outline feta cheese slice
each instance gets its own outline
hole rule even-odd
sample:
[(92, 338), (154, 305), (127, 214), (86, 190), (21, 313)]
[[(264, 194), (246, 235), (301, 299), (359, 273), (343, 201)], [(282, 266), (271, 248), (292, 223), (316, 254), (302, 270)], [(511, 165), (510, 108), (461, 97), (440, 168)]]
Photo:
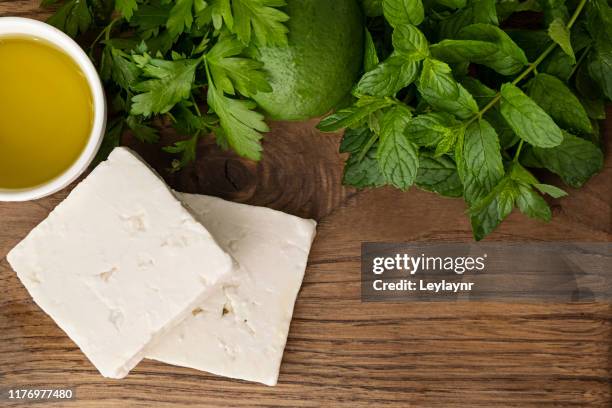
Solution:
[(105, 377), (122, 378), (144, 357), (146, 347), (185, 318), (207, 295), (207, 291), (233, 269), (233, 260), (217, 244), (208, 231), (186, 210), (160, 178), (142, 161), (128, 149), (116, 148), (106, 162), (102, 163), (59, 204), (43, 222), (9, 253), (8, 260), (34, 300), (70, 337)]
[(193, 368), (223, 376), (276, 385), (296, 298), (302, 282), (310, 249), (316, 230), (317, 223), (269, 209), (228, 202), (212, 197), (177, 193), (178, 198), (191, 208), (197, 219), (207, 228), (220, 244), (241, 266), (232, 273), (232, 280), (221, 283), (214, 294), (192, 311), (192, 316), (174, 329), (149, 351), (147, 357), (171, 364)]

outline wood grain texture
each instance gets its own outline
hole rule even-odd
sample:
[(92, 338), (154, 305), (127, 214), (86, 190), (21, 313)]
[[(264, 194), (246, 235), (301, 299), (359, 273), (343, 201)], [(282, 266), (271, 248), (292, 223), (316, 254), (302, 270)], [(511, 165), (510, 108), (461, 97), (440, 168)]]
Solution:
[[(264, 205), (321, 221), (296, 308), (282, 366), (279, 385), (273, 388), (227, 379), (192, 370), (144, 360), (124, 381), (104, 380), (65, 334), (34, 304), (4, 259), (7, 252), (50, 212), (66, 195), (69, 189), (42, 200), (26, 203), (0, 203), (0, 326), (0, 389), (28, 387), (75, 387), (79, 401), (48, 406), (109, 407), (194, 406), (373, 407), (611, 407), (612, 312), (609, 304), (570, 304), (416, 303), (364, 304), (360, 302), (359, 250), (361, 241), (466, 241), (472, 239), (462, 202), (415, 190), (403, 193), (387, 188), (357, 192), (340, 186), (342, 156), (337, 155), (339, 136), (319, 134), (311, 124), (275, 123), (265, 141), (265, 159), (258, 165), (219, 151), (209, 139), (199, 145), (200, 161), (179, 174), (167, 173), (171, 158), (156, 147), (140, 145), (127, 135), (124, 142), (138, 150), (177, 190), (211, 194), (241, 202)], [(608, 158), (604, 171), (580, 190), (570, 192), (570, 197), (553, 201), (554, 220), (546, 225), (514, 213), (489, 240), (557, 240), (610, 241), (612, 237), (612, 168)], [(34, 1), (0, 1), (0, 15), (16, 15), (43, 18)], [(612, 147), (610, 131), (605, 132), (608, 150)], [(176, 136), (166, 132), (163, 140), (170, 141)]]

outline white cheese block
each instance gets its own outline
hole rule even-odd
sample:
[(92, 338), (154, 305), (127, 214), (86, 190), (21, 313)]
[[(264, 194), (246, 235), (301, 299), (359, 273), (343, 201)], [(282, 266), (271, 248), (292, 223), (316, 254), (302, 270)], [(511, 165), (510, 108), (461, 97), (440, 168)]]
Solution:
[(122, 378), (144, 357), (146, 347), (186, 317), (207, 295), (207, 291), (233, 269), (233, 260), (216, 243), (208, 231), (186, 210), (160, 178), (143, 162), (128, 149), (116, 148), (107, 161), (102, 163), (59, 204), (43, 222), (9, 253), (8, 260), (34, 300), (70, 337), (105, 377)]
[(220, 244), (241, 266), (232, 273), (233, 279), (220, 285), (214, 295), (193, 310), (193, 316), (171, 331), (146, 356), (170, 364), (193, 368), (224, 376), (258, 382), (270, 385), (276, 385), (296, 298), (302, 282), (310, 249), (316, 230), (317, 223), (269, 209), (228, 202), (217, 198), (177, 193), (178, 197), (192, 210), (198, 220), (207, 228)]

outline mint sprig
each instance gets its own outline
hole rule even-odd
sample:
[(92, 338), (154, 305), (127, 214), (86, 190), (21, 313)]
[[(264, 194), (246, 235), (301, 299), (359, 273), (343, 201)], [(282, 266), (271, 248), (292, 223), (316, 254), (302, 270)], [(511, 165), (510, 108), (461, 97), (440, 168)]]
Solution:
[[(342, 146), (351, 146), (345, 168), (345, 183), (361, 188), (388, 184), (404, 190), (413, 185), (448, 196), (463, 196), (477, 241), (492, 232), (515, 207), (530, 217), (549, 221), (551, 212), (542, 194), (557, 198), (566, 195), (562, 189), (538, 181), (528, 167), (544, 168), (558, 175), (570, 186), (579, 187), (603, 167), (603, 154), (597, 143), (599, 136), (595, 120), (605, 117), (604, 102), (612, 98), (612, 11), (605, 0), (581, 0), (574, 5), (556, 1), (497, 3), (493, 0), (442, 1), (428, 2), (424, 8), (421, 0), (364, 0), (364, 5), (371, 22), (368, 27), (371, 35), (366, 37), (366, 71), (354, 89), (355, 103), (320, 121), (319, 129), (330, 132), (348, 126)], [(515, 13), (526, 10), (544, 12), (541, 29), (506, 29), (498, 25)], [(389, 117), (402, 126), (383, 126)]]

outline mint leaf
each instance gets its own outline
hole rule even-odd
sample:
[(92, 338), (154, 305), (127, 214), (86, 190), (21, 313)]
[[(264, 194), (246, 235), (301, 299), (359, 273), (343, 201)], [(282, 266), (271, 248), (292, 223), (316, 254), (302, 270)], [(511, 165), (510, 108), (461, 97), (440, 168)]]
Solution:
[(448, 156), (434, 157), (430, 154), (421, 152), (419, 155), (419, 166), (416, 180), (415, 181), (416, 185), (423, 190), (435, 192), (444, 196), (451, 197), (461, 197), (463, 193), (463, 186), (459, 177), (455, 163)]
[(535, 76), (527, 85), (528, 89), (529, 95), (541, 108), (545, 110), (556, 123), (563, 128), (572, 131), (589, 134), (594, 132), (589, 118), (584, 108), (577, 97), (574, 94), (562, 81), (555, 77), (547, 74), (542, 73)]
[(380, 187), (386, 184), (385, 178), (382, 173), (376, 159), (378, 147), (375, 143), (361, 158), (359, 154), (351, 154), (345, 164), (343, 180), (343, 184), (359, 188), (376, 187)]
[(383, 0), (362, 0), (362, 5), (364, 9), (366, 16), (371, 17), (377, 17), (382, 15), (383, 14), (382, 3)]
[(557, 77), (564, 81), (568, 81), (573, 71), (574, 63), (571, 58), (560, 48), (556, 48), (540, 65), (538, 69), (540, 72), (544, 72)]
[(286, 5), (285, 0), (231, 0), (234, 23), (231, 29), (237, 35), (238, 39), (246, 45), (251, 43), (252, 37), (257, 45), (263, 46), (286, 45), (288, 28), (283, 24), (290, 19), (287, 14), (277, 8)]
[(493, 232), (510, 213), (509, 208), (512, 208), (509, 201), (512, 199), (512, 195), (506, 193), (503, 197), (493, 197), (490, 203), (477, 211), (471, 212), (470, 215), (470, 219), (473, 235), (475, 240), (479, 241), (485, 238), (489, 234)]
[(498, 184), (485, 196), (470, 206), (469, 211), (471, 224), (474, 237), (477, 241), (482, 239), (487, 235), (494, 231), (497, 227), (511, 212), (514, 206), (518, 192), (517, 183), (508, 176), (502, 178)]
[(455, 9), (459, 9), (464, 8), (467, 4), (467, 0), (435, 0), (435, 2), (444, 6)]
[(601, 170), (603, 166), (603, 154), (601, 150), (591, 142), (565, 132), (564, 131), (562, 143), (558, 146), (550, 148), (543, 148), (533, 147), (533, 153), (543, 166), (552, 172), (560, 176), (565, 183), (572, 187), (580, 187), (590, 179), (595, 174)]
[(359, 153), (373, 135), (370, 129), (366, 127), (354, 129), (349, 128), (345, 131), (341, 142), (340, 149), (340, 153)]
[(424, 9), (422, 0), (383, 0), (382, 3), (384, 16), (391, 25), (396, 28), (399, 26), (407, 24), (418, 25), (422, 23), (424, 19)]
[[(488, 121), (495, 130), (498, 136), (502, 149), (507, 149), (513, 146), (520, 140), (502, 116), (499, 110), (499, 105), (491, 108), (484, 114), (484, 118)], [(497, 92), (476, 79), (471, 77), (466, 77), (461, 80), (461, 84), (471, 93), (480, 108), (482, 108), (492, 101), (497, 94)]]
[(544, 19), (547, 24), (549, 24), (556, 19), (559, 19), (563, 21), (567, 21), (569, 17), (567, 6), (565, 4), (567, 0), (538, 0), (541, 6), (544, 13)]
[(569, 195), (565, 191), (553, 185), (537, 183), (533, 185), (533, 186), (543, 194), (547, 194), (554, 198), (559, 198)]
[(496, 0), (468, 0), (467, 6), (440, 21), (439, 28), (439, 39), (451, 38), (455, 38), (461, 29), (466, 26), (477, 23), (491, 24), (495, 25), (499, 25), (496, 8)]
[(395, 51), (404, 58), (411, 61), (421, 61), (429, 55), (428, 42), (423, 33), (413, 25), (408, 24), (396, 27), (393, 33), (392, 40)]
[(474, 122), (467, 127), (464, 135), (463, 142), (458, 144), (456, 152), (458, 169), (465, 191), (465, 199), (468, 204), (472, 205), (486, 196), (500, 181), (504, 175), (504, 171), (498, 138), (496, 133), (492, 126), (485, 120), (480, 120)]
[(431, 113), (419, 115), (411, 120), (407, 125), (406, 132), (411, 141), (420, 146), (427, 147), (434, 147), (446, 139), (452, 137), (453, 129), (460, 124), (452, 115), (441, 112), (439, 113)]
[(523, 183), (527, 185), (533, 185), (538, 183), (538, 180), (524, 167), (520, 163), (516, 162), (512, 162), (509, 166), (508, 175), (512, 180)]
[(530, 187), (521, 183), (517, 184), (518, 193), (516, 197), (516, 204), (520, 211), (531, 218), (539, 219), (547, 222), (551, 220), (552, 214), (550, 208), (545, 200)]
[(388, 183), (402, 190), (406, 190), (413, 184), (416, 177), (419, 163), (418, 156), (418, 149), (408, 138), (405, 132), (407, 123), (410, 121), (411, 113), (406, 107), (396, 106), (388, 110), (383, 117), (382, 122), (380, 136), (377, 152), (377, 158), (381, 172)]
[(364, 44), (365, 42), (364, 51), (364, 71), (368, 72), (376, 68), (380, 62), (377, 53), (376, 47), (371, 34), (369, 30), (365, 27), (365, 31)]
[(518, 143), (520, 139), (513, 130), (507, 122), (503, 117), (498, 107), (495, 107), (490, 109), (485, 113), (484, 117), (491, 125), (495, 130), (498, 135), (499, 140), (501, 145), (504, 150), (509, 148), (513, 146)]
[(431, 46), (431, 52), (434, 57), (443, 61), (451, 63), (473, 62), (490, 60), (494, 54), (498, 51), (498, 47), (494, 44), (486, 41), (468, 40), (456, 40), (446, 39)]
[(461, 140), (465, 131), (465, 125), (462, 123), (454, 126), (449, 129), (449, 132), (446, 133), (443, 139), (440, 140), (435, 150), (434, 157), (439, 157), (453, 150), (458, 140)]
[(542, 11), (539, 0), (528, 0), (524, 1), (516, 0), (505, 0), (497, 3), (497, 7), (496, 7), (499, 20), (504, 21), (514, 13), (525, 11), (533, 11), (540, 12)]
[(458, 34), (458, 38), (466, 40), (475, 40), (490, 43), (496, 47), (495, 52), (484, 55), (472, 49), (473, 55), (469, 61), (487, 66), (503, 75), (514, 75), (521, 71), (528, 61), (523, 51), (505, 32), (495, 25), (478, 23), (464, 27)]
[(56, 27), (72, 37), (76, 37), (77, 34), (86, 32), (91, 26), (93, 19), (86, 0), (69, 0), (60, 7), (52, 16), (47, 19), (47, 23)]
[(158, 59), (149, 59), (142, 67), (145, 76), (152, 78), (138, 83), (133, 86), (134, 91), (142, 92), (132, 98), (131, 115), (141, 115), (148, 117), (154, 114), (166, 113), (177, 103), (190, 97), (195, 78), (195, 72), (200, 62), (199, 58), (196, 60), (186, 59), (174, 61), (169, 61)]
[(260, 160), (262, 148), (260, 142), (262, 135), (258, 132), (267, 132), (269, 129), (264, 120), (264, 116), (254, 110), (256, 105), (253, 101), (232, 99), (224, 96), (222, 92), (215, 87), (213, 83), (209, 80), (208, 98), (208, 102), (211, 109), (216, 113), (219, 118), (222, 132), (216, 131), (215, 134), (222, 146), (228, 145), (238, 154), (244, 157), (254, 160)]
[(419, 79), (417, 83), (417, 87), (422, 97), (432, 106), (443, 111), (453, 114), (462, 119), (466, 119), (471, 117), (478, 112), (478, 106), (472, 97), (452, 76), (450, 67), (446, 64), (440, 61), (430, 58), (426, 58), (423, 63), (422, 71)]
[(539, 57), (551, 43), (551, 40), (546, 31), (540, 30), (516, 29), (509, 29), (505, 31), (512, 39), (525, 53), (529, 61), (533, 61)]
[(206, 56), (207, 62), (216, 87), (226, 93), (231, 95), (235, 95), (235, 89), (246, 97), (250, 97), (259, 92), (271, 92), (272, 89), (266, 78), (263, 68), (263, 63), (251, 59), (238, 57), (243, 51), (245, 47), (241, 42), (233, 37), (227, 36), (218, 41), (212, 48)]
[(483, 108), (485, 106), (496, 96), (497, 92), (489, 87), (485, 85), (480, 81), (475, 78), (471, 77), (460, 78), (460, 82), (472, 96), (475, 100), (479, 108)]
[(587, 29), (594, 42), (594, 52), (589, 53), (588, 60), (588, 70), (592, 78), (599, 86), (606, 97), (612, 101), (612, 9), (606, 0), (591, 0), (587, 6)]
[(360, 124), (371, 114), (395, 103), (391, 99), (363, 96), (352, 106), (341, 110), (323, 119), (316, 128), (324, 132), (333, 132), (348, 127), (354, 127)]
[(551, 39), (560, 46), (563, 51), (570, 57), (573, 65), (576, 61), (570, 38), (570, 33), (565, 24), (563, 19), (556, 17), (550, 24), (548, 30), (548, 34)]
[(588, 66), (588, 70), (591, 76), (601, 88), (602, 91), (610, 101), (612, 98), (612, 48), (611, 50), (597, 51), (589, 54)]
[(370, 95), (379, 97), (392, 96), (412, 83), (417, 78), (419, 65), (417, 62), (409, 61), (400, 56), (394, 55), (365, 74), (360, 80), (355, 89), (356, 93)]
[(136, 0), (115, 0), (115, 8), (128, 22), (132, 18), (134, 11), (138, 8), (138, 4)]
[(606, 118), (605, 102), (601, 99), (593, 99), (581, 97), (580, 100), (588, 116), (592, 119), (598, 120), (602, 120)]
[(563, 139), (563, 134), (559, 128), (545, 111), (513, 84), (507, 83), (502, 85), (501, 94), (502, 97), (500, 107), (502, 115), (517, 135), (522, 139), (534, 146), (543, 147), (553, 147), (559, 145)]

